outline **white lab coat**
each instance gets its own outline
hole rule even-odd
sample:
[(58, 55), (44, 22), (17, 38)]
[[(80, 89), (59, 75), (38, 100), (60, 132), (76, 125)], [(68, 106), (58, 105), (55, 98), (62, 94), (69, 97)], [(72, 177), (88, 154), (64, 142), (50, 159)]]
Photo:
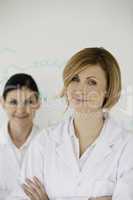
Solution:
[(23, 159), (26, 152), (29, 146), (29, 145), (33, 139), (40, 131), (39, 127), (35, 126), (33, 126), (32, 131), (30, 135), (27, 140), (19, 150), (14, 144), (13, 144), (8, 132), (8, 122), (5, 122), (0, 129), (0, 200), (5, 200), (7, 196), (11, 194), (11, 193), (14, 189), (18, 183), (18, 180), (16, 179), (20, 178), (20, 170)]
[[(112, 200), (133, 200), (133, 135), (125, 130), (118, 126), (116, 122), (109, 117), (106, 121), (99, 139), (95, 147), (88, 158), (83, 167), (82, 170), (80, 170), (73, 150), (69, 132), (70, 130), (70, 122), (72, 119), (70, 118), (60, 123), (55, 127), (48, 130), (47, 134), (42, 133), (37, 137), (35, 142), (31, 146), (28, 153), (24, 163), (22, 171), (21, 178), (22, 184), (26, 177), (32, 178), (33, 176), (37, 176), (42, 182), (45, 186), (48, 195), (50, 200), (87, 200), (91, 197), (112, 196)], [(18, 187), (15, 193), (14, 191), (13, 197), (10, 196), (9, 200), (28, 200), (29, 198), (25, 196), (21, 189), (19, 191)]]

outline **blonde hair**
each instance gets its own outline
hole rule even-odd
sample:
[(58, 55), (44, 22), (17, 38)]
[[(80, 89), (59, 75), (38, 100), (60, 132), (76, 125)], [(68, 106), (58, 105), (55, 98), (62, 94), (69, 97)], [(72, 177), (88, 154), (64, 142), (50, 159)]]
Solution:
[(61, 97), (67, 96), (66, 95), (66, 89), (71, 82), (72, 78), (77, 74), (89, 67), (89, 65), (93, 66), (94, 65), (99, 64), (102, 69), (104, 70), (107, 80), (107, 94), (104, 101), (103, 106), (103, 108), (107, 108), (108, 109), (110, 108), (117, 103), (120, 97), (121, 89), (121, 74), (119, 66), (115, 58), (110, 52), (103, 48), (93, 47), (91, 48), (86, 48), (73, 55), (67, 63), (64, 69), (63, 74), (64, 87), (61, 93)]

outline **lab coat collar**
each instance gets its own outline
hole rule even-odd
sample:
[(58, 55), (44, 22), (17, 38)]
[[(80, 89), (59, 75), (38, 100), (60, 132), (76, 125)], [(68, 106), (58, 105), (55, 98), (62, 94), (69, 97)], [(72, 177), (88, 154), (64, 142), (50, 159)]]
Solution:
[(61, 122), (58, 123), (53, 126), (48, 128), (47, 131), (48, 132), (50, 137), (57, 145), (62, 145), (60, 144), (64, 143), (64, 141), (67, 135), (66, 133), (70, 132), (69, 131), (69, 124), (71, 120), (71, 117), (70, 117), (66, 119), (61, 121)]
[[(8, 145), (13, 144), (8, 131), (8, 123), (10, 123), (6, 120), (2, 127), (0, 129), (0, 146), (1, 144), (4, 145)], [(34, 124), (31, 132), (25, 143), (22, 145), (20, 149), (24, 149), (23, 148), (28, 146), (33, 137), (35, 136), (38, 131), (39, 133), (39, 127), (35, 125)]]
[[(69, 132), (73, 123), (72, 122), (73, 118), (71, 116), (70, 118), (65, 120), (61, 123), (54, 129), (53, 128), (52, 137), (53, 138), (57, 145), (56, 147), (56, 151), (64, 163), (73, 170), (73, 171), (77, 176), (80, 172), (82, 174), (82, 178), (84, 173), (85, 175), (88, 170), (90, 172), (88, 173), (93, 173), (93, 168), (99, 163), (104, 161), (105, 157), (107, 157), (112, 151), (114, 145), (117, 144), (117, 140), (119, 140), (120, 136), (121, 129), (113, 119), (112, 119), (109, 115), (105, 121), (105, 122), (102, 130), (92, 154), (90, 156), (87, 160), (81, 172), (80, 171), (73, 149)], [(90, 163), (92, 164), (87, 164)]]
[[(69, 137), (73, 136), (74, 132), (73, 120), (73, 116), (71, 116), (61, 122), (57, 124), (51, 128), (48, 129), (48, 132), (52, 132), (50, 134), (50, 138), (55, 141), (56, 144), (57, 142), (57, 145), (62, 145), (65, 141), (65, 140), (69, 135)], [(105, 119), (104, 125), (101, 131), (99, 138), (103, 139), (109, 145), (111, 145), (116, 142), (116, 139), (120, 137), (121, 134), (119, 134), (122, 130), (122, 129), (114, 119), (108, 114)]]
[(75, 166), (71, 169), (73, 169), (73, 173), (78, 174), (79, 172), (79, 170), (77, 162), (73, 149), (70, 136), (68, 133), (69, 133), (69, 130), (72, 118), (70, 117), (64, 120), (60, 123), (54, 127), (51, 128), (54, 130), (50, 130), (49, 134), (50, 133), (51, 133), (50, 136), (52, 140), (56, 143), (56, 152), (58, 156), (60, 156), (61, 159), (68, 167)]
[(31, 132), (24, 144), (20, 147), (20, 150), (29, 146), (30, 143), (36, 135), (38, 132), (39, 134), (39, 127), (35, 125), (33, 125)]
[(121, 142), (122, 135), (122, 131), (121, 127), (119, 127), (115, 121), (110, 117), (108, 117), (105, 122), (104, 126), (98, 139), (95, 147), (93, 150), (93, 151), (90, 156), (89, 156), (82, 169), (82, 172), (79, 177), (79, 181), (83, 180), (86, 176), (87, 173), (87, 177), (95, 177), (99, 172), (97, 167), (97, 173), (94, 169), (99, 165), (103, 163), (104, 163), (105, 159), (112, 153), (116, 146), (119, 146), (119, 142)]
[(7, 119), (1, 127), (0, 130), (0, 144), (1, 144), (5, 145), (10, 143), (8, 129), (8, 122)]

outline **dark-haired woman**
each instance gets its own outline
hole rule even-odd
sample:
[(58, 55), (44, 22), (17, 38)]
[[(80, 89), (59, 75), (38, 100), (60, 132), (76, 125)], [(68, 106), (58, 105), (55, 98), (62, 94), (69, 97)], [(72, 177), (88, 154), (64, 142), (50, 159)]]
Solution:
[(20, 169), (25, 153), (27, 150), (29, 145), (39, 130), (39, 127), (35, 126), (33, 122), (34, 117), (38, 108), (40, 107), (39, 92), (37, 85), (35, 81), (32, 76), (24, 73), (18, 73), (20, 74), (15, 74), (9, 78), (5, 85), (1, 99), (1, 104), (4, 110), (6, 111), (8, 119), (1, 127), (0, 132), (0, 200), (5, 200), (7, 195), (9, 195), (17, 184), (17, 180), (19, 177)]

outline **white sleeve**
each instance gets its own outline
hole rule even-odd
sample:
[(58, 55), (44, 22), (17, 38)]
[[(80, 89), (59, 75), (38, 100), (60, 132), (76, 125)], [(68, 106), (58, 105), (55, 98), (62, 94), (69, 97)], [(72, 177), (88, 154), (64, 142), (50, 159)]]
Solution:
[(113, 200), (133, 200), (133, 140), (131, 137), (130, 140), (126, 145), (122, 152), (121, 157), (118, 164), (118, 172), (117, 181), (114, 193), (112, 199)]
[(18, 182), (18, 186), (16, 186), (15, 190), (13, 192), (6, 200), (29, 200), (29, 198), (25, 194), (22, 189), (22, 184), (25, 183), (25, 179), (28, 178), (32, 179), (34, 176), (38, 177), (38, 178), (43, 184), (44, 176), (43, 178), (44, 164), (44, 151), (43, 147), (39, 142), (35, 140), (31, 145), (28, 150), (25, 156), (22, 167), (20, 175)]

